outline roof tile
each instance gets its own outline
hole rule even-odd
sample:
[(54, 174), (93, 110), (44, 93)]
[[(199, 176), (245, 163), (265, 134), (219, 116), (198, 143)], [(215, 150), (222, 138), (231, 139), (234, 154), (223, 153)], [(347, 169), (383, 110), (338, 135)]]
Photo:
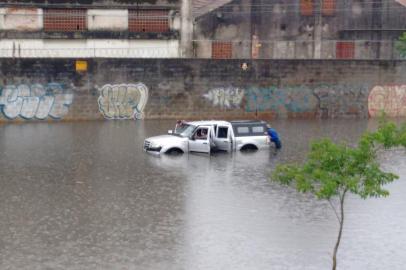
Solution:
[(193, 0), (193, 11), (194, 17), (198, 17), (203, 15), (226, 4), (232, 1), (233, 0)]

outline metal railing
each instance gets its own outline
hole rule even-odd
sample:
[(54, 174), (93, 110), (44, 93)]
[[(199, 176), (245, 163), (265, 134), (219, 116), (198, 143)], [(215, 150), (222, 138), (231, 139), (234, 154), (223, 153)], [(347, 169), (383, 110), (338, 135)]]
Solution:
[[(265, 59), (404, 59), (397, 48), (397, 40), (385, 40), (381, 41), (371, 40), (323, 40), (319, 42), (302, 40), (288, 40), (268, 41), (254, 40), (244, 41), (194, 40), (195, 54), (197, 58), (209, 58), (238, 59), (242, 58)], [(228, 51), (216, 51), (216, 46), (212, 45), (220, 42), (223, 44), (231, 44), (231, 53)], [(221, 53), (224, 53), (224, 57), (221, 57)]]
[(63, 48), (29, 48), (7, 49), (0, 49), (0, 58), (174, 58), (178, 57), (178, 48), (157, 48), (151, 47), (149, 48), (69, 48), (71, 49)]
[[(397, 40), (374, 41), (370, 40), (322, 40), (321, 42), (307, 41), (291, 41), (287, 40), (269, 41), (254, 40), (252, 41), (241, 41), (193, 40), (195, 58), (238, 59), (357, 59), (368, 59), (372, 60), (379, 59), (393, 60), (398, 59), (405, 59), (397, 48)], [(16, 41), (15, 44), (9, 43), (0, 43), (0, 58), (181, 58), (181, 50), (176, 43), (171, 45), (159, 46), (154, 47), (153, 42), (149, 45), (134, 45), (130, 48), (118, 47), (89, 47), (92, 43), (84, 43), (82, 47), (78, 44), (70, 46), (64, 45), (62, 39), (59, 46), (55, 44), (41, 43), (36, 44), (35, 47), (30, 47), (30, 43), (20, 44)], [(222, 46), (217, 46), (220, 42)]]

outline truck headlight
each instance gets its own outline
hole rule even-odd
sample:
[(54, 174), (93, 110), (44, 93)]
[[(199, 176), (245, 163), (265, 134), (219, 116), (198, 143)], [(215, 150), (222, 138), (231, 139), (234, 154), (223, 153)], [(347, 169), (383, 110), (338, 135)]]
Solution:
[(150, 145), (151, 148), (159, 147), (158, 143), (154, 142), (151, 142)]
[(149, 145), (149, 150), (151, 151), (155, 151), (159, 152), (162, 148), (162, 146), (158, 143), (151, 142), (150, 147)]

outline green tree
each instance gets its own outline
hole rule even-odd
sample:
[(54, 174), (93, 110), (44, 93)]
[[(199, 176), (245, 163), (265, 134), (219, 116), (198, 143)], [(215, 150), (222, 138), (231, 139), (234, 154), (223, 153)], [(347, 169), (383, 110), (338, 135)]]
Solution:
[(401, 53), (399, 54), (403, 57), (406, 57), (406, 32), (404, 32), (399, 38), (397, 42), (396, 43), (396, 49)]
[[(308, 157), (305, 163), (301, 165), (278, 165), (272, 175), (271, 179), (285, 185), (289, 185), (293, 184), (299, 192), (309, 192), (315, 195), (319, 199), (324, 199), (328, 201), (333, 209), (339, 223), (339, 231), (333, 253), (332, 269), (335, 270), (337, 266), (337, 253), (340, 243), (343, 229), (345, 214), (344, 208), (346, 196), (349, 192), (357, 195), (364, 199), (371, 197), (384, 197), (390, 194), (383, 186), (395, 180), (399, 177), (392, 173), (382, 171), (377, 160), (377, 153), (380, 149), (401, 146), (406, 147), (406, 124), (399, 128), (393, 123), (382, 120), (376, 132), (366, 132), (360, 139), (357, 147), (351, 147), (343, 143), (338, 144), (334, 143), (329, 139), (322, 139), (312, 143)], [(333, 198), (338, 198), (339, 204), (337, 208), (333, 203)]]

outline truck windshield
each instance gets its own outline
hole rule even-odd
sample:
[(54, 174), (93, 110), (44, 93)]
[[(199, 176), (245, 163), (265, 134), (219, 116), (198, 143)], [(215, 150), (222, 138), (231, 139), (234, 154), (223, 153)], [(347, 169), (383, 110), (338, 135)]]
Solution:
[(196, 128), (196, 126), (187, 124), (183, 124), (183, 125), (179, 127), (175, 130), (174, 134), (183, 137), (190, 137), (193, 133), (193, 132)]

